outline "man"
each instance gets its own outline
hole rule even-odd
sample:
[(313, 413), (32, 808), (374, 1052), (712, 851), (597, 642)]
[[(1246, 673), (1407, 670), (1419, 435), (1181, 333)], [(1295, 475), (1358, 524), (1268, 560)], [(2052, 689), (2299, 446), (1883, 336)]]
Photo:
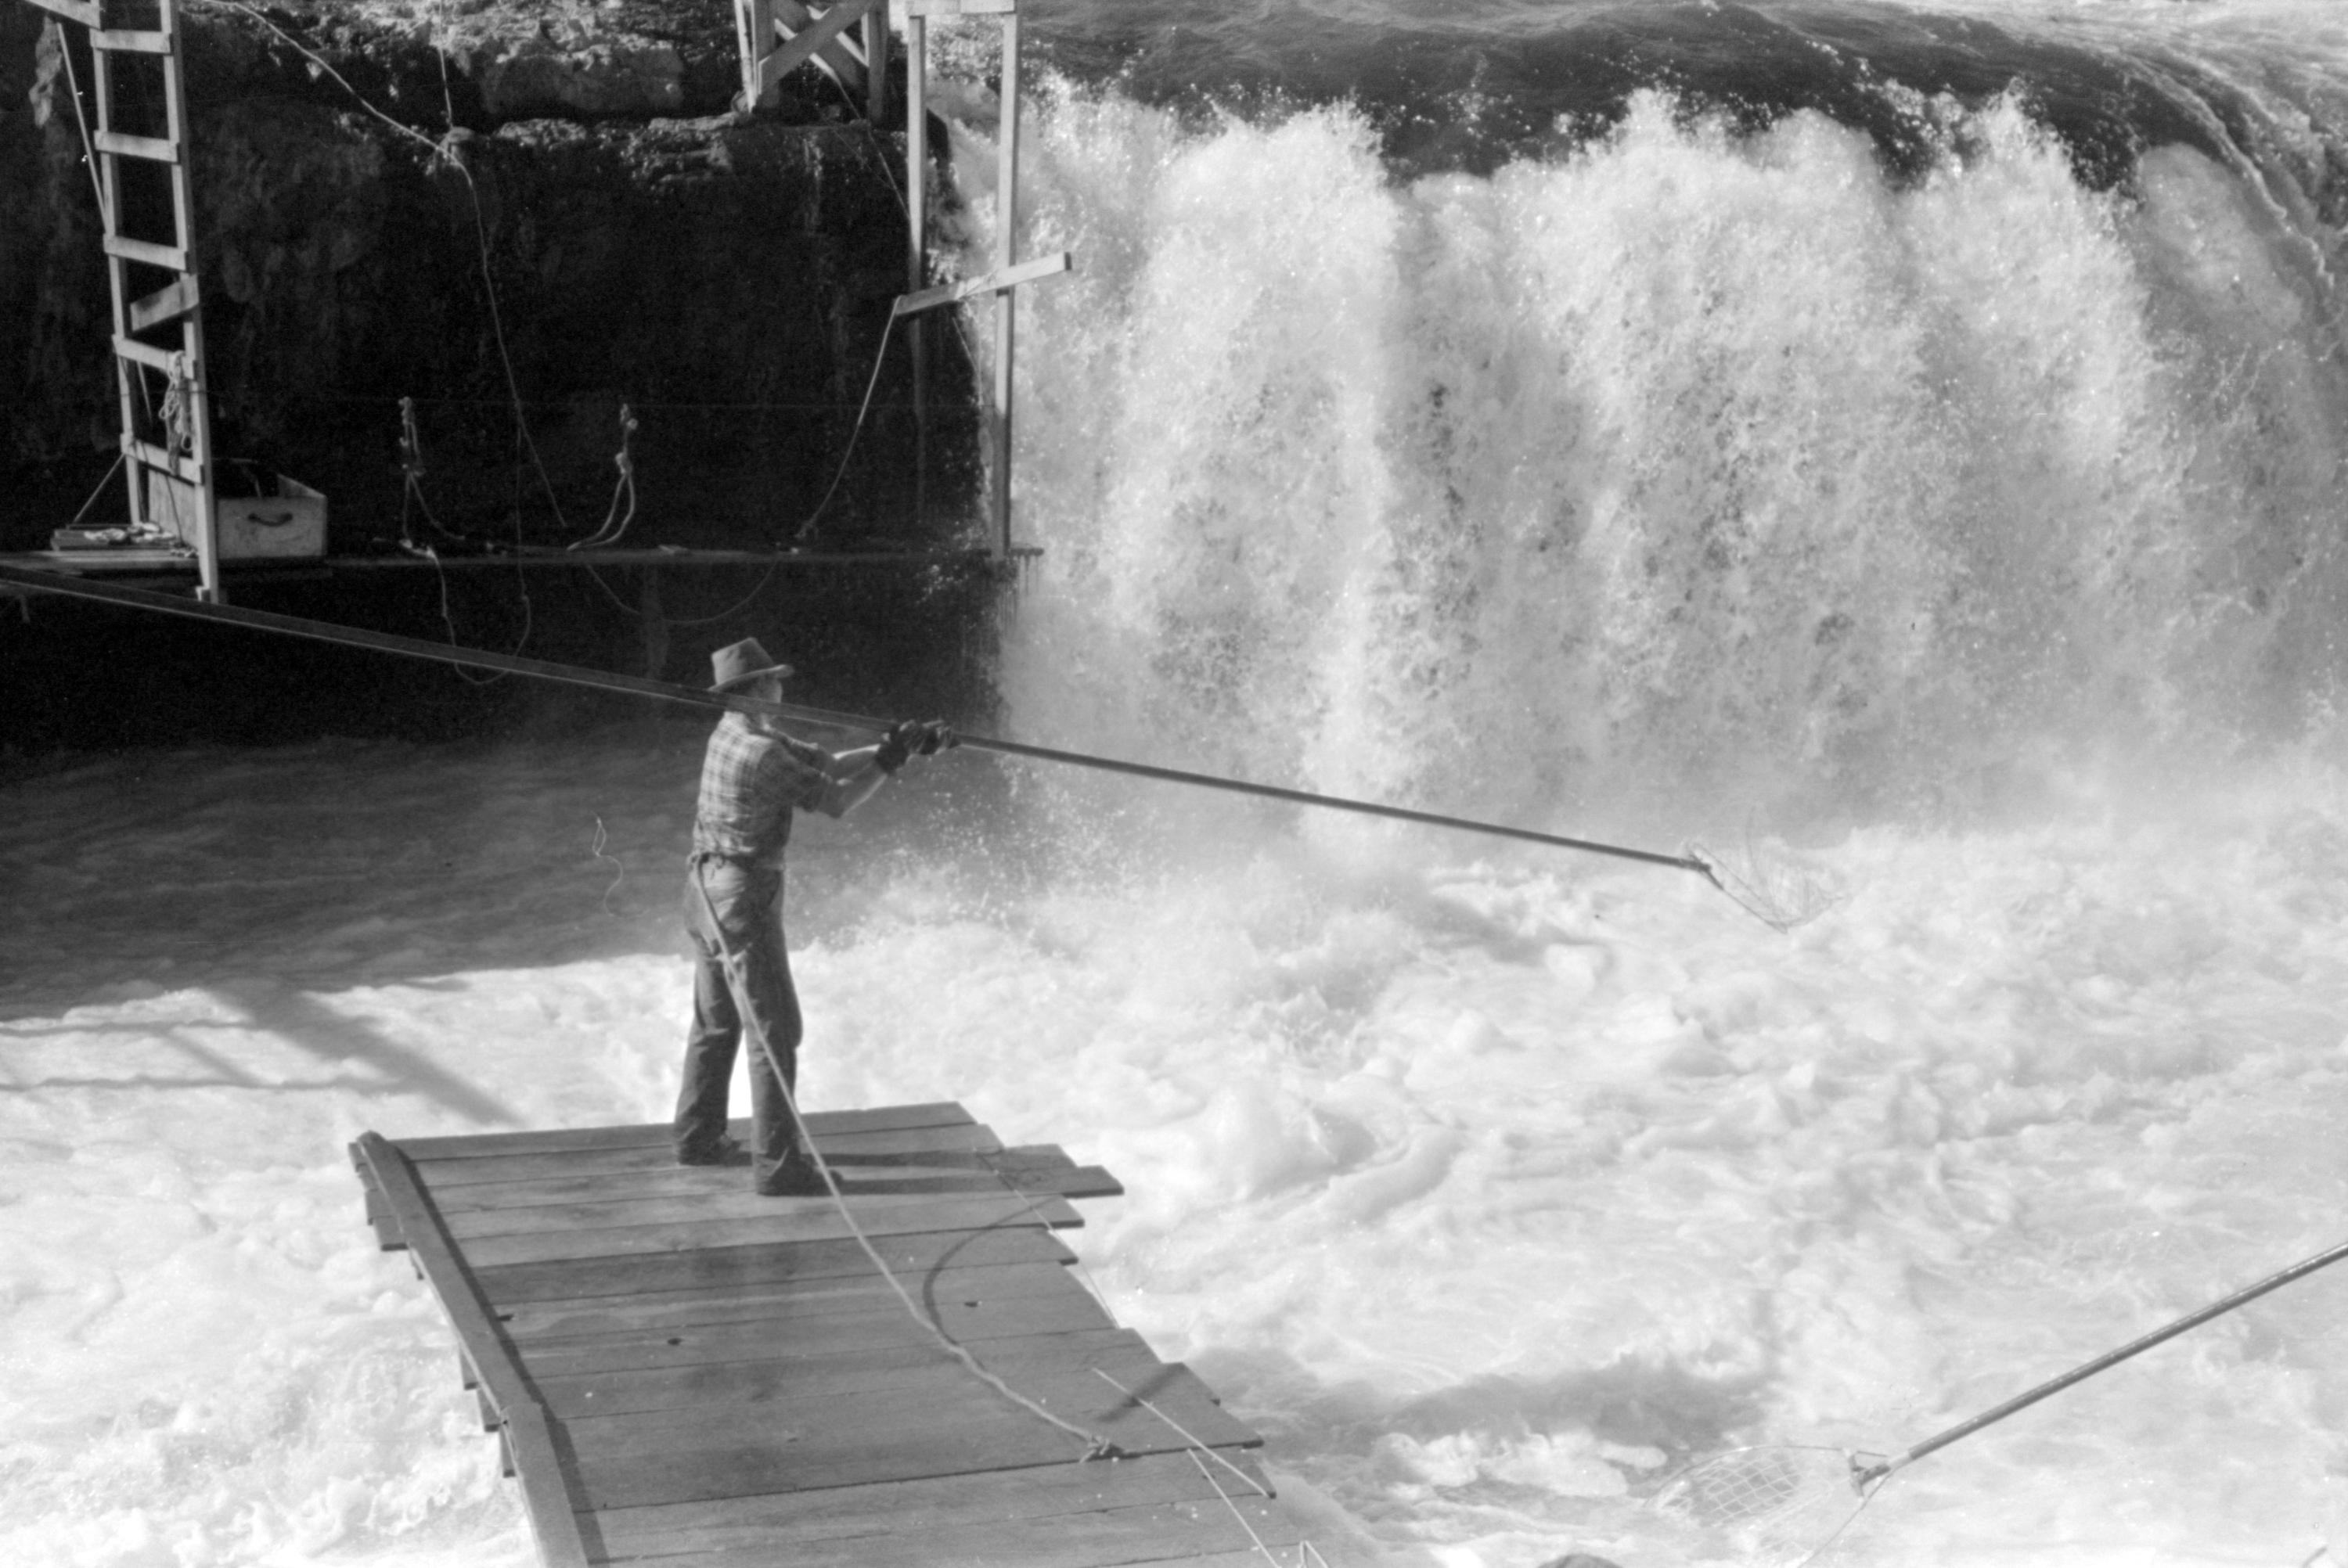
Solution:
[[(794, 810), (815, 810), (838, 819), (861, 804), (913, 755), (927, 755), (955, 741), (943, 723), (900, 723), (878, 745), (835, 754), (786, 734), (770, 717), (732, 711), (720, 719), (705, 751), (684, 902), (685, 925), (696, 950), (694, 1009), (674, 1126), (676, 1157), (682, 1164), (725, 1164), (739, 1154), (726, 1132), (728, 1085), (738, 1046), (747, 1034), (753, 1114), (752, 1167), (755, 1189), (767, 1196), (817, 1195), (827, 1190), (798, 1141), (784, 1091), (795, 1088), (796, 1052), (803, 1030), (780, 926), (783, 865)], [(790, 668), (772, 659), (754, 638), (720, 649), (713, 657), (714, 690), (779, 703)]]

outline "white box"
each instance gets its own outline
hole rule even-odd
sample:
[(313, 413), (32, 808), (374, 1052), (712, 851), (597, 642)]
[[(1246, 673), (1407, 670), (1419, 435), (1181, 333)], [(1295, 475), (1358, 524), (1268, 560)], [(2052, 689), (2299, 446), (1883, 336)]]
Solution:
[[(273, 476), (273, 494), (255, 497), (216, 496), (215, 509), (219, 556), (222, 560), (262, 558), (323, 558), (324, 554), (327, 500), (323, 494), (283, 476)], [(157, 469), (147, 470), (149, 520), (177, 535), (190, 548), (199, 548), (196, 488)]]

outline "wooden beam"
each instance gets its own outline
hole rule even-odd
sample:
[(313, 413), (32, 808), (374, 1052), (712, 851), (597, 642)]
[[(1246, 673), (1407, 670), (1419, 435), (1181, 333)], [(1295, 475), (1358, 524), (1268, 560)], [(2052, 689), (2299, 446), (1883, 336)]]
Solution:
[[(1065, 1465), (614, 1510), (599, 1518), (606, 1546), (615, 1558), (708, 1553), (870, 1537), (879, 1530), (926, 1534), (973, 1525), (1052, 1519), (1097, 1509), (1197, 1501), (1220, 1505), (1217, 1489), (1186, 1455), (1162, 1455), (1078, 1465)], [(1262, 1472), (1251, 1454), (1227, 1450), (1223, 1456), (1261, 1484)], [(1244, 1494), (1248, 1484), (1215, 1465), (1225, 1492)], [(957, 1561), (950, 1548), (932, 1559), (938, 1563)]]
[(159, 469), (191, 486), (200, 483), (202, 471), (188, 457), (126, 433), (119, 438), (119, 448), (126, 456), (149, 467)]
[(94, 144), (101, 154), (133, 158), (165, 164), (178, 164), (180, 156), (178, 145), (168, 139), (139, 136), (106, 129), (98, 129), (94, 134)]
[[(610, 1258), (690, 1247), (730, 1247), (772, 1242), (845, 1239), (850, 1234), (828, 1204), (818, 1199), (765, 1200), (770, 1212), (757, 1216), (650, 1224), (584, 1232), (541, 1231), (478, 1237), (466, 1242), (467, 1255), (479, 1266), (592, 1257)], [(936, 1198), (917, 1208), (859, 1210), (859, 1223), (868, 1238), (928, 1231), (971, 1231), (1000, 1227), (1074, 1228), (1083, 1221), (1064, 1199), (1005, 1198)]]
[(901, 318), (980, 295), (1006, 290), (1029, 282), (1070, 271), (1073, 265), (1072, 252), (1064, 251), (1005, 267), (979, 277), (942, 285), (898, 297), (892, 306), (892, 316)]
[(542, 1412), (513, 1352), (446, 1230), (431, 1208), (406, 1158), (386, 1140), (371, 1132), (363, 1134), (355, 1146), (375, 1185), (386, 1198), (410, 1251), (443, 1306), (487, 1394), (506, 1421), (506, 1435), (523, 1488), (525, 1506), (546, 1568), (587, 1568), (588, 1557), (575, 1515), (578, 1501), (570, 1493), (566, 1471)]
[[(1003, 1194), (1007, 1192), (1076, 1198), (1122, 1195), (1122, 1186), (1101, 1166), (1078, 1167), (1067, 1161), (1035, 1164), (983, 1163), (977, 1156), (890, 1155), (878, 1161), (838, 1159), (831, 1163), (832, 1174), (848, 1198)], [(627, 1170), (562, 1173), (505, 1182), (483, 1181), (435, 1186), (436, 1204), (446, 1216), (492, 1210), (678, 1197), (739, 1196), (747, 1164), (738, 1167), (680, 1167), (669, 1163)]]
[[(400, 1140), (397, 1146), (409, 1160), (464, 1159), (522, 1153), (542, 1153), (622, 1147), (674, 1147), (674, 1130), (669, 1122), (661, 1122)], [(973, 1117), (958, 1103), (948, 1102), (853, 1111), (807, 1112), (809, 1131), (820, 1141), (829, 1133), (860, 1132), (922, 1127), (973, 1124)], [(747, 1133), (748, 1119), (737, 1118), (728, 1124), (739, 1135)]]
[[(941, 1358), (911, 1369), (894, 1386), (864, 1388), (851, 1399), (797, 1391), (786, 1385), (778, 1398), (572, 1417), (565, 1426), (578, 1457), (638, 1452), (671, 1442), (695, 1447), (728, 1448), (778, 1428), (808, 1433), (822, 1430), (860, 1447), (860, 1428), (878, 1432), (920, 1423), (989, 1425), (1034, 1420), (1046, 1430), (1056, 1430), (953, 1361)], [(1086, 1429), (1114, 1439), (1128, 1432), (1165, 1451), (1190, 1445), (1164, 1419), (1169, 1416), (1207, 1446), (1249, 1446), (1262, 1442), (1257, 1433), (1222, 1410), (1205, 1384), (1182, 1365), (1150, 1359), (1127, 1385), (1164, 1417), (1121, 1394), (1092, 1368), (1043, 1362), (1021, 1363), (1006, 1380), (1023, 1396)], [(823, 1438), (801, 1437), (800, 1453)], [(1103, 1368), (1121, 1383), (1128, 1379), (1114, 1368)]]
[[(823, 1413), (797, 1427), (768, 1426), (758, 1437), (727, 1441), (690, 1430), (645, 1432), (579, 1452), (580, 1490), (596, 1510), (813, 1490), (865, 1482), (1074, 1464), (1081, 1459), (1085, 1443), (972, 1381), (968, 1387), (1003, 1408), (920, 1409), (867, 1421), (862, 1409)], [(1146, 1418), (1147, 1426), (1112, 1426), (1108, 1434), (1132, 1455), (1179, 1452), (1190, 1446), (1161, 1423)], [(1004, 1421), (1003, 1409), (1025, 1419), (1017, 1425)]]
[(135, 29), (99, 29), (91, 32), (92, 46), (102, 51), (162, 55), (171, 54), (175, 46), (175, 36), (172, 33)]
[[(819, 16), (813, 16), (793, 0), (775, 0), (776, 28), (791, 34), (788, 41), (758, 59), (756, 66), (756, 97), (761, 100), (786, 75), (816, 58), (861, 17), (874, 0), (840, 0)], [(843, 49), (833, 48), (824, 63), (845, 86), (861, 93), (861, 64)], [(788, 19), (792, 11), (807, 19), (795, 28)]]
[[(919, 1383), (932, 1369), (955, 1365), (942, 1350), (899, 1347), (814, 1358), (726, 1362), (605, 1372), (540, 1379), (548, 1413), (560, 1419), (725, 1404), (768, 1402), (784, 1398), (839, 1398)], [(1122, 1382), (1162, 1364), (1138, 1335), (1128, 1329), (1094, 1328), (986, 1341), (977, 1349), (983, 1363), (1016, 1385), (1022, 1369), (1035, 1366), (1106, 1368)]]
[[(612, 1334), (575, 1336), (528, 1343), (516, 1348), (533, 1378), (574, 1377), (595, 1373), (788, 1358), (802, 1358), (866, 1351), (929, 1353), (936, 1347), (936, 1334), (892, 1304), (891, 1309), (859, 1315), (774, 1313), (757, 1320)], [(1072, 1294), (970, 1307), (948, 1303), (934, 1315), (950, 1337), (981, 1354), (980, 1341), (1117, 1327), (1092, 1298), (1076, 1287)]]
[[(959, 1568), (1109, 1568), (1114, 1565), (1194, 1568), (1202, 1561), (1234, 1558), (1251, 1568), (1283, 1568), (1297, 1562), (1296, 1543), (1304, 1538), (1303, 1526), (1286, 1508), (1254, 1493), (1230, 1479), (1231, 1497), (1087, 1510), (1051, 1517), (1012, 1521), (973, 1520), (924, 1531), (889, 1512), (871, 1517), (867, 1533), (789, 1542), (789, 1568), (932, 1568), (945, 1563)], [(695, 1556), (693, 1568), (768, 1568), (779, 1559), (753, 1547)]]
[[(476, 1268), (476, 1280), (500, 1311), (535, 1301), (706, 1287), (723, 1288), (870, 1275), (872, 1263), (851, 1238), (827, 1241), (756, 1245), (695, 1251)], [(951, 1231), (905, 1234), (870, 1238), (891, 1271), (911, 1283), (926, 1273), (945, 1268), (1032, 1263), (1072, 1264), (1075, 1255), (1056, 1237), (1039, 1227), (1017, 1226), (972, 1232)]]
[(865, 108), (867, 120), (877, 123), (886, 120), (889, 105), (890, 26), (888, 0), (874, 0), (864, 14), (862, 30), (862, 53), (867, 73)]
[(903, 0), (907, 16), (922, 18), (984, 15), (1006, 15), (1017, 11), (1017, 0)]
[[(510, 1337), (525, 1347), (564, 1336), (654, 1331), (766, 1319), (786, 1313), (793, 1319), (841, 1312), (903, 1311), (887, 1279), (876, 1274), (718, 1289), (705, 1286), (682, 1290), (502, 1306), (500, 1312)], [(908, 1292), (922, 1303), (1003, 1304), (1067, 1291), (1084, 1292), (1060, 1264), (1040, 1263), (943, 1270), (905, 1283)]]
[(170, 374), (175, 368), (175, 351), (170, 351), (122, 335), (116, 335), (112, 341), (113, 351), (118, 357), (135, 362)]
[(158, 244), (117, 234), (102, 236), (102, 249), (108, 255), (180, 273), (188, 272), (188, 252), (183, 246)]
[(94, 30), (102, 28), (101, 7), (89, 0), (30, 0), (35, 5), (57, 16)]
[[(1007, 559), (1013, 543), (1012, 477), (1015, 376), (1016, 291), (1000, 289), (994, 293), (994, 341), (991, 433), (993, 451), (988, 475), (997, 550)], [(1003, 15), (995, 203), (995, 272), (1011, 272), (1017, 261), (1017, 179), (1020, 117), (1021, 17), (1015, 9)]]
[(198, 281), (193, 275), (183, 274), (160, 290), (131, 303), (126, 309), (132, 332), (145, 331), (198, 309), (201, 302)]
[[(581, 1233), (729, 1221), (776, 1222), (797, 1235), (825, 1235), (850, 1234), (829, 1196), (774, 1198), (758, 1194), (738, 1178), (715, 1192), (447, 1213), (440, 1221), (451, 1235), (464, 1241), (551, 1232)], [(965, 1217), (1075, 1226), (1082, 1220), (1065, 1202), (1051, 1196), (1024, 1197), (998, 1187), (996, 1193), (981, 1194), (851, 1195), (848, 1201), (859, 1225), (886, 1223), (900, 1230), (963, 1228)]]
[[(460, 1187), (564, 1176), (621, 1175), (678, 1169), (669, 1141), (594, 1149), (417, 1161), (434, 1194), (452, 1200)], [(816, 1145), (828, 1160), (838, 1160), (853, 1171), (870, 1162), (921, 1163), (953, 1161), (974, 1163), (1002, 1147), (990, 1130), (973, 1123), (949, 1126), (816, 1135)], [(736, 1136), (746, 1141), (750, 1133), (746, 1122)]]

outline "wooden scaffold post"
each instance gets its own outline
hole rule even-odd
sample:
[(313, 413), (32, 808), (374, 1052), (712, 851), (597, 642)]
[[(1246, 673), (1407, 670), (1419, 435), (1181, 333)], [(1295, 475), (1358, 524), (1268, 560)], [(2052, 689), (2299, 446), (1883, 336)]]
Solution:
[[(911, 317), (918, 466), (926, 466), (926, 425), (920, 313), (992, 292), (995, 297), (994, 371), (989, 422), (989, 514), (991, 548), (998, 559), (1008, 559), (1013, 549), (1011, 490), (1016, 285), (1069, 270), (1073, 257), (1066, 251), (1021, 262), (1017, 256), (1016, 217), (1020, 44), (1017, 0), (903, 0), (907, 34), (909, 292), (896, 301), (893, 314)], [(926, 20), (932, 16), (998, 15), (1003, 25), (994, 268), (983, 276), (928, 288), (926, 231)]]

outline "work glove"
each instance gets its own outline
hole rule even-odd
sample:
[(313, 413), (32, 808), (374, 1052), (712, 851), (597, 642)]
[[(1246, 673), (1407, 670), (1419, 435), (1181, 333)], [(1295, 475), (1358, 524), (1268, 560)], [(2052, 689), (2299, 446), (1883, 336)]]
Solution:
[(951, 750), (960, 745), (960, 739), (949, 724), (940, 719), (924, 723), (921, 727), (923, 732), (917, 748), (922, 756), (933, 755), (940, 750)]

